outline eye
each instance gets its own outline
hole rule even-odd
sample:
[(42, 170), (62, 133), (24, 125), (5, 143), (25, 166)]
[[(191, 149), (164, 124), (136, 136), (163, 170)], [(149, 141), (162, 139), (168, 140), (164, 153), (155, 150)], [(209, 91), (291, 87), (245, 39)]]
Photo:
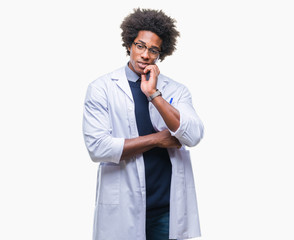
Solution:
[(138, 49), (144, 49), (145, 47), (145, 46), (141, 44), (138, 44), (136, 45)]
[(160, 52), (155, 49), (151, 49), (153, 48), (149, 49), (150, 53), (155, 55), (159, 53)]

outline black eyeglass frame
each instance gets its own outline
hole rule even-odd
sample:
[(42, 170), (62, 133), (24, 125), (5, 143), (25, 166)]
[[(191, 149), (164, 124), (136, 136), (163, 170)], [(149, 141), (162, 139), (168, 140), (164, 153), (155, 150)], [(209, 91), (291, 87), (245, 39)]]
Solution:
[(150, 54), (155, 56), (153, 57), (158, 57), (162, 52), (157, 50), (157, 49), (150, 47), (152, 48), (149, 48), (145, 45), (143, 43), (137, 42), (133, 42), (134, 46), (135, 45), (138, 50), (144, 50), (139, 48), (138, 48), (137, 44), (138, 46), (138, 44), (144, 47), (145, 48), (144, 51), (146, 51), (146, 49), (148, 49), (148, 53), (150, 53)]

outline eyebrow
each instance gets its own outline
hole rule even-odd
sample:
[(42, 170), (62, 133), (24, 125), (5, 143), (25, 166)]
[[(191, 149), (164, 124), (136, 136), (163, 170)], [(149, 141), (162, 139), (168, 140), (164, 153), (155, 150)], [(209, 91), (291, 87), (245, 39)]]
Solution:
[[(156, 46), (151, 46), (151, 48), (155, 48), (159, 50), (160, 50), (160, 48)], [(141, 40), (137, 40), (140, 42), (144, 44), (145, 45), (147, 44), (143, 41)]]

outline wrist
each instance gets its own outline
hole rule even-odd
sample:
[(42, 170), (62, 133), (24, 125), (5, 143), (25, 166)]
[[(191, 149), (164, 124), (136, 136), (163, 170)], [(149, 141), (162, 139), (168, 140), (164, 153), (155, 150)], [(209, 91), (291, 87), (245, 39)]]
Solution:
[(146, 92), (146, 94), (145, 94), (147, 98), (149, 97), (157, 91), (157, 89), (153, 89), (151, 90)]
[(153, 92), (155, 93), (150, 94), (152, 95), (147, 96), (148, 101), (150, 102), (155, 98), (159, 96), (162, 96), (162, 93), (157, 89)]
[(159, 144), (161, 140), (160, 139), (160, 132), (155, 132), (157, 133), (153, 133), (152, 136), (152, 143), (154, 147), (159, 147)]

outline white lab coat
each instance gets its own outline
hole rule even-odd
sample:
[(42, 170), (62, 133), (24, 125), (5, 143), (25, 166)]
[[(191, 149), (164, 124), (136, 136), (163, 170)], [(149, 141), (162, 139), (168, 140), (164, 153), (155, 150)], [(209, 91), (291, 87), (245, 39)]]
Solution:
[[(95, 162), (100, 162), (98, 171), (94, 220), (93, 240), (145, 240), (145, 217), (146, 199), (145, 176), (143, 155), (139, 154), (128, 160), (120, 161), (125, 139), (138, 137), (132, 94), (126, 76), (124, 67), (103, 76), (89, 84), (85, 101), (83, 128), (85, 142), (91, 158)], [(180, 111), (180, 128), (175, 132), (171, 132), (184, 146), (180, 149), (168, 149), (172, 166), (172, 172), (170, 198), (170, 239), (186, 239), (200, 236), (200, 229), (195, 188), (189, 151), (185, 149), (185, 145), (190, 147), (196, 145), (203, 136), (203, 126), (192, 105), (191, 95), (185, 86), (170, 79), (160, 73), (158, 77), (157, 87), (162, 93), (162, 97), (168, 101), (173, 98), (172, 105)], [(167, 128), (161, 116), (153, 104), (149, 103), (150, 118), (155, 130), (160, 131)]]

